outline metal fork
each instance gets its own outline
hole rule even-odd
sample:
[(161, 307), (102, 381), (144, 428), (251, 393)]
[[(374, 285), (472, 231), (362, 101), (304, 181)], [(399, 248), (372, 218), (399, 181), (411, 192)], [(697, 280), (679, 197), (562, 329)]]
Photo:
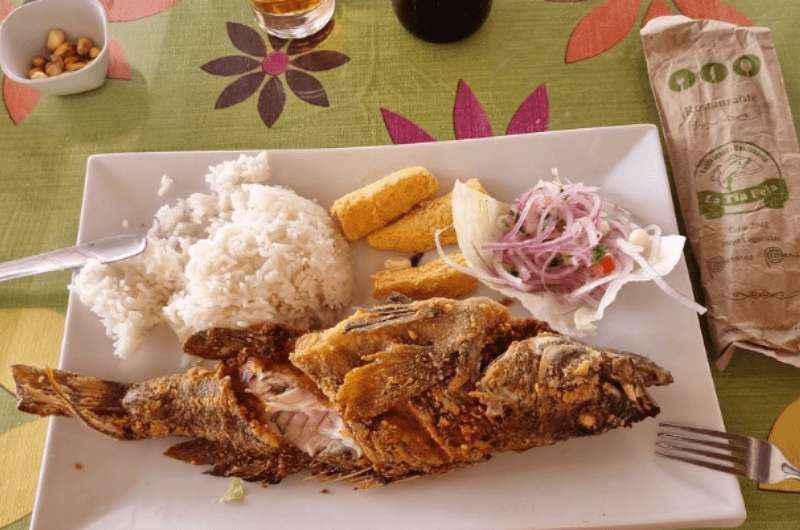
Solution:
[(657, 437), (655, 453), (660, 456), (743, 477), (763, 483), (774, 483), (786, 480), (800, 480), (800, 469), (791, 464), (777, 447), (766, 441), (743, 435), (670, 423), (661, 422)]

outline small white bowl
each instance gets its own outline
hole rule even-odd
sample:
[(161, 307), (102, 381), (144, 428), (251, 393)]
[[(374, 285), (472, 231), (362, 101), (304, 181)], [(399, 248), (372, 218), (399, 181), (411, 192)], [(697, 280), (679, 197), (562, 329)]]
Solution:
[[(105, 82), (109, 59), (108, 52), (109, 36), (107, 15), (103, 6), (96, 0), (37, 0), (22, 5), (7, 16), (0, 26), (0, 66), (5, 75), (14, 81), (36, 89), (43, 93), (61, 95), (80, 93), (97, 88)], [(32, 57), (46, 54), (45, 42), (50, 28), (61, 28), (65, 33), (69, 42), (83, 36), (90, 38), (101, 51), (99, 55), (80, 70), (66, 73), (50, 78), (33, 80), (28, 78)]]

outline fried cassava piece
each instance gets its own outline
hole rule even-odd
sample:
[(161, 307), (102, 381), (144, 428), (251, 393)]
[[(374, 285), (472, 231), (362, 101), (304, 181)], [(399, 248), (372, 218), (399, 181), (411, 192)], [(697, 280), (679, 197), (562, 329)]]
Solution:
[(322, 478), (350, 480), (360, 488), (445, 471), (489, 458), (494, 452), (523, 450), (579, 436), (598, 434), (657, 415), (659, 410), (645, 388), (672, 382), (671, 374), (643, 356), (598, 349), (551, 332), (544, 322), (512, 318), (505, 306), (483, 297), (460, 301), (438, 298), (406, 304), (398, 303), (360, 310), (331, 329), (302, 335), (279, 326), (261, 325), (245, 330), (208, 330), (187, 341), (187, 350), (207, 358), (223, 359), (215, 369), (194, 368), (185, 373), (162, 377), (135, 384), (114, 383), (61, 371), (13, 366), (19, 409), (33, 414), (74, 416), (95, 430), (125, 440), (171, 436), (190, 438), (166, 451), (167, 456), (211, 467), (208, 473), (273, 483), (301, 470)]

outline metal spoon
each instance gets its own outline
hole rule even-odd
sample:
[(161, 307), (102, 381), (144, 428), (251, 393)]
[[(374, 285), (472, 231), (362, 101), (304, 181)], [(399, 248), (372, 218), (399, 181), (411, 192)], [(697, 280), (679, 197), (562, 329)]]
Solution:
[(78, 245), (15, 260), (0, 263), (0, 282), (12, 279), (81, 267), (90, 259), (95, 259), (103, 263), (109, 263), (129, 258), (139, 254), (145, 250), (147, 244), (145, 235), (126, 234), (105, 238)]

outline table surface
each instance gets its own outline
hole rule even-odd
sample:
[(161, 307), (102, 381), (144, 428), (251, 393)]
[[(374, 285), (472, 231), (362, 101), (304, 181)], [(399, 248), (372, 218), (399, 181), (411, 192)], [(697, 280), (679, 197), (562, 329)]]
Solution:
[[(772, 28), (796, 121), (800, 115), (800, 63), (790, 53), (800, 48), (800, 3), (795, 0), (496, 0), (489, 20), (480, 31), (464, 41), (448, 45), (429, 44), (413, 38), (398, 25), (388, 1), (338, 0), (335, 22), (323, 38), (289, 43), (258, 38), (247, 1), (182, 0), (104, 0), (111, 18), (112, 60), (108, 82), (95, 92), (67, 97), (41, 96), (3, 78), (0, 114), (1, 163), (0, 168), (0, 261), (72, 244), (76, 237), (86, 158), (101, 152), (324, 147), (382, 144), (657, 121), (637, 33), (644, 19), (654, 14), (680, 11), (690, 16), (720, 18)], [(0, 284), (0, 386), (13, 389), (8, 366), (16, 362), (56, 365), (67, 300), (68, 274), (54, 274)], [(800, 370), (756, 354), (738, 351), (727, 370), (713, 373), (727, 427), (731, 430), (765, 438), (774, 419), (800, 392)], [(16, 412), (12, 395), (0, 389), (0, 530), (28, 528), (47, 421)], [(752, 483), (741, 482), (749, 517), (742, 529), (793, 530), (800, 519), (800, 496), (759, 491)], [(0, 0), (0, 20), (19, 3)], [(223, 59), (237, 54), (251, 59)], [(264, 60), (264, 75), (256, 63)]]

